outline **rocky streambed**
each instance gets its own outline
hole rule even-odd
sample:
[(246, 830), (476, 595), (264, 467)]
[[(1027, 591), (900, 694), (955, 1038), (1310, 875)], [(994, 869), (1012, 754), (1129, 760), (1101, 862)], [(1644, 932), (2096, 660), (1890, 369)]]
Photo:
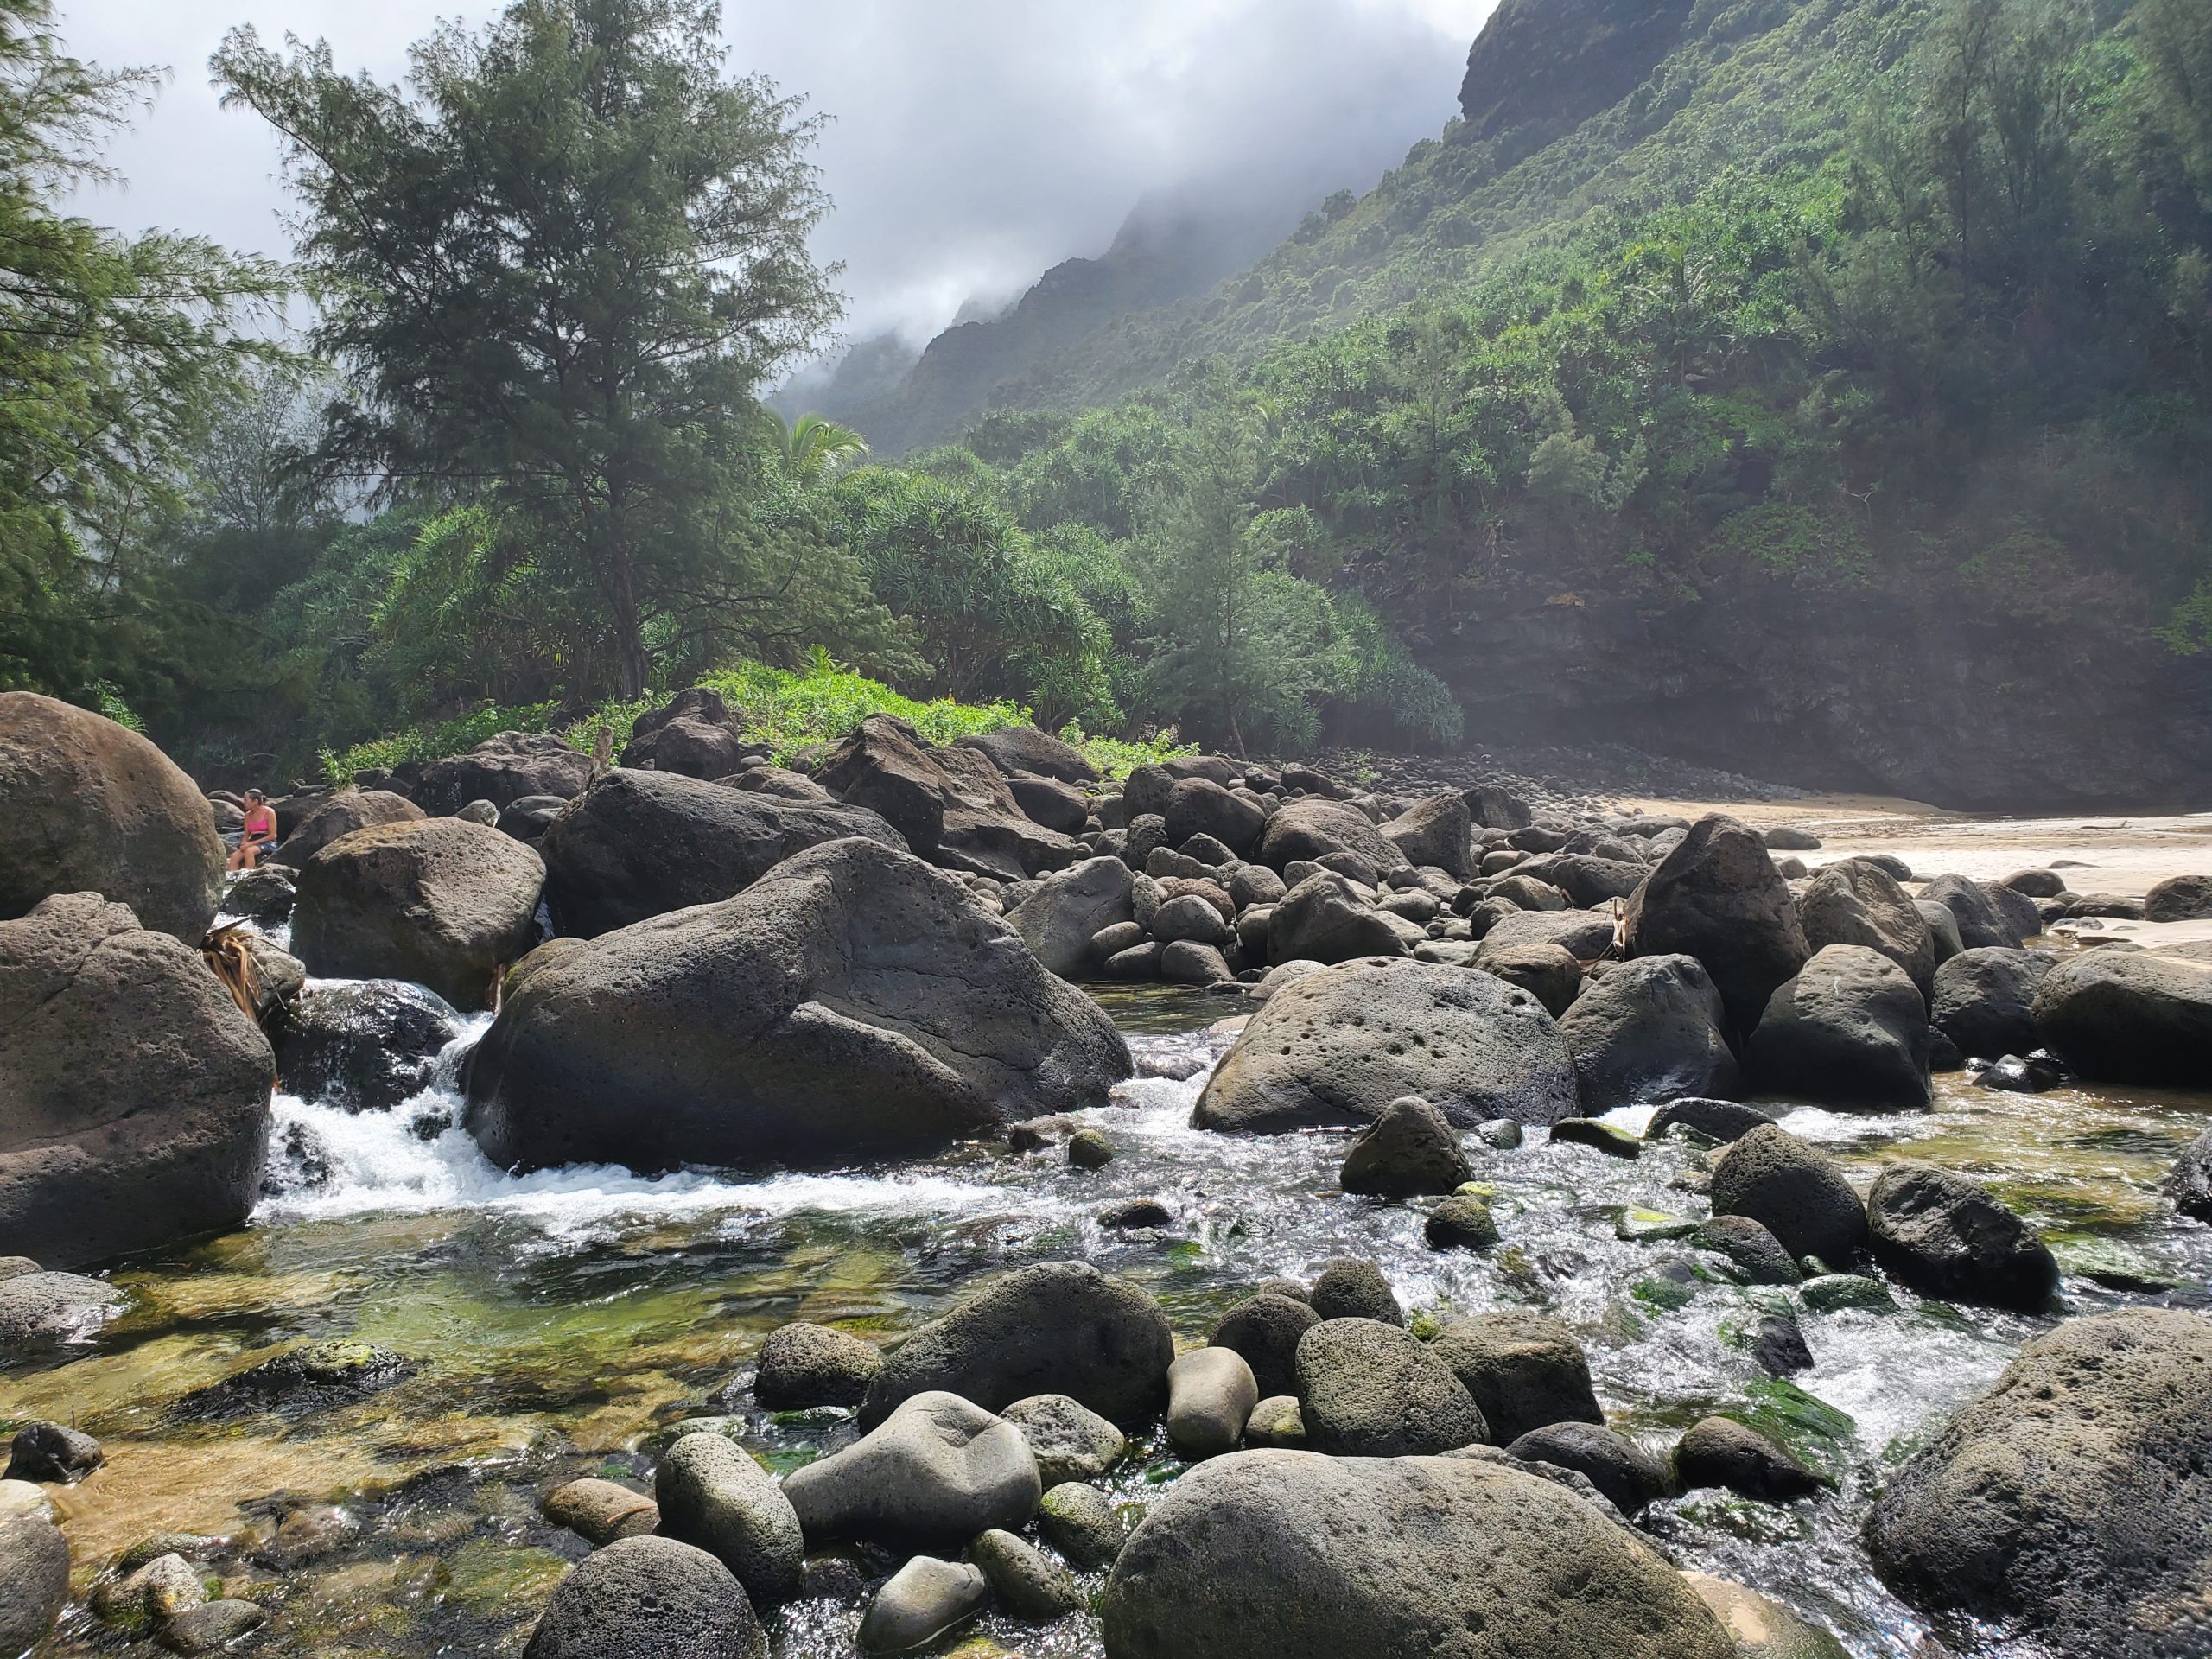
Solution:
[[(130, 1642), (89, 1605), (110, 1567), (173, 1546), (230, 1598), (259, 1604), (269, 1620), (240, 1650), (321, 1655), (519, 1654), (555, 1586), (590, 1546), (542, 1513), (545, 1493), (588, 1475), (649, 1494), (658, 1455), (701, 1420), (788, 1472), (858, 1436), (849, 1409), (769, 1413), (753, 1400), (753, 1367), (766, 1334), (798, 1319), (883, 1340), (928, 1320), (991, 1273), (1030, 1263), (1079, 1259), (1144, 1287), (1187, 1344), (1268, 1279), (1310, 1281), (1332, 1258), (1371, 1260), (1414, 1322), (1499, 1309), (1541, 1309), (1573, 1332), (1610, 1425), (1656, 1452), (1716, 1411), (1763, 1428), (1833, 1487), (1783, 1503), (1710, 1488), (1657, 1500), (1641, 1523), (1682, 1565), (1752, 1586), (1830, 1630), (1854, 1656), (1925, 1655), (1928, 1624), (1883, 1587), (1860, 1537), (1872, 1499), (1909, 1452), (2057, 1319), (1941, 1302), (1889, 1282), (1892, 1306), (1812, 1310), (1786, 1290), (1731, 1283), (1681, 1232), (1705, 1213), (1712, 1146), (1669, 1135), (1629, 1159), (1530, 1130), (1517, 1148), (1464, 1139), (1502, 1237), (1490, 1251), (1433, 1250), (1423, 1233), (1435, 1203), (1346, 1196), (1338, 1181), (1350, 1134), (1228, 1136), (1190, 1127), (1193, 1103), (1227, 1043), (1219, 993), (1114, 986), (1099, 993), (1130, 1041), (1139, 1075), (1082, 1119), (1118, 1149), (1101, 1168), (1075, 1167), (1058, 1139), (1027, 1152), (972, 1144), (939, 1155), (749, 1179), (692, 1170), (647, 1179), (607, 1166), (503, 1174), (454, 1124), (458, 1064), (486, 1021), (467, 1020), (422, 1090), (382, 1111), (280, 1096), (266, 1192), (246, 1228), (185, 1252), (139, 1259), (111, 1275), (129, 1309), (86, 1342), (11, 1363), (0, 1376), (0, 1419), (69, 1421), (99, 1440), (107, 1461), (78, 1484), (47, 1487), (71, 1543), (78, 1599), (39, 1656), (118, 1652)], [(1939, 1077), (1932, 1111), (1872, 1116), (1768, 1102), (1789, 1131), (1834, 1154), (1861, 1185), (1902, 1157), (1974, 1174), (2044, 1234), (2061, 1262), (2068, 1313), (2203, 1301), (2212, 1230), (2175, 1217), (2158, 1185), (2180, 1150), (2212, 1121), (2212, 1098), (2105, 1089), (2012, 1094)], [(868, 1590), (900, 1563), (893, 1552), (858, 1550), (842, 1592), (786, 1602), (766, 1619), (778, 1656), (850, 1655)], [(963, 1654), (1101, 1655), (1100, 1623), (1086, 1611), (1041, 1625), (991, 1612), (960, 1634)], [(1099, 1482), (1128, 1511), (1159, 1503), (1189, 1467), (1155, 1426)], [(1796, 1300), (1811, 1366), (1776, 1378), (1753, 1354), (1762, 1315)], [(1141, 1198), (1160, 1205), (1157, 1226), (1109, 1227), (1098, 1217)], [(1640, 1134), (1650, 1110), (1630, 1107), (1606, 1122)]]

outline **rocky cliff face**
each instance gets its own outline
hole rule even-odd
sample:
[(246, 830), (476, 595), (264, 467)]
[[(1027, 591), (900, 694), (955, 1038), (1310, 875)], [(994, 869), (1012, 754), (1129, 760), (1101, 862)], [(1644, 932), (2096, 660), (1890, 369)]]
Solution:
[(1964, 810), (2049, 810), (2069, 802), (2100, 810), (2201, 808), (2212, 791), (2212, 663), (2173, 655), (2127, 619), (2078, 615), (2045, 622), (2006, 616), (1936, 588), (1878, 586), (1841, 595), (1772, 578), (1741, 580), (1689, 602), (1610, 596), (1533, 582), (1511, 593), (1486, 588), (1479, 602), (1439, 606), (1420, 654), (1464, 702), (1470, 735), (1497, 741), (1616, 741), (1806, 787), (1893, 794)]
[(1691, 0), (1502, 0), (1471, 48), (1459, 99), (1470, 138), (1482, 141), (1534, 122), (1562, 132), (1627, 98), (1677, 43), (1692, 8)]

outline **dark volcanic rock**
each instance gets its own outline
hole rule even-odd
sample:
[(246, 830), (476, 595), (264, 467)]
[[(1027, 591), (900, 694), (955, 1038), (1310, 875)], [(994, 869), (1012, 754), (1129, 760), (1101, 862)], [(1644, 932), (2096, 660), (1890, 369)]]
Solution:
[(1343, 1457), (1392, 1457), (1430, 1455), (1486, 1440), (1486, 1424), (1472, 1397), (1448, 1365), (1427, 1345), (1401, 1327), (1364, 1318), (1325, 1319), (1301, 1338), (1294, 1360), (1295, 1393), (1307, 1439), (1315, 1450)]
[(2019, 948), (2024, 938), (1987, 887), (1961, 876), (1944, 875), (1929, 881), (1921, 889), (1920, 900), (1940, 904), (1950, 912), (1957, 924), (1961, 946), (1968, 950), (1993, 947)]
[(280, 1084), (285, 1091), (313, 1103), (331, 1104), (352, 1113), (387, 1110), (417, 1094), (432, 1082), (439, 1053), (463, 1028), (460, 1014), (435, 994), (412, 982), (375, 981), (312, 986), (293, 999), (270, 1028)]
[(1303, 1451), (1258, 1451), (1211, 1460), (1180, 1478), (1150, 1511), (1116, 1559), (1102, 1604), (1106, 1650), (1115, 1659), (1422, 1659), (1451, 1655), (1471, 1659), (1737, 1659), (1736, 1647), (1679, 1573), (1628, 1529), (1560, 1484), (1472, 1458), (1338, 1459)]
[(1294, 1360), (1298, 1344), (1308, 1329), (1321, 1322), (1321, 1317), (1309, 1304), (1281, 1294), (1263, 1292), (1236, 1305), (1224, 1314), (1210, 1338), (1210, 1345), (1232, 1349), (1249, 1364), (1262, 1398), (1290, 1395), (1294, 1391)]
[(1166, 1372), (1175, 1351), (1171, 1327), (1152, 1297), (1129, 1281), (1105, 1275), (1085, 1262), (1046, 1262), (1009, 1272), (913, 1335), (890, 1357), (869, 1385), (861, 1412), (862, 1426), (872, 1427), (909, 1396), (933, 1389), (954, 1393), (990, 1411), (1037, 1394), (1063, 1394), (1121, 1425), (1141, 1421), (1165, 1403)]
[(1799, 904), (1807, 943), (1815, 952), (1832, 944), (1858, 945), (1874, 950), (1896, 963), (1924, 995), (1929, 990), (1936, 967), (1935, 944), (1925, 919), (1890, 872), (1870, 861), (1846, 859), (1819, 872), (1808, 881)]
[(2204, 1651), (2208, 1540), (2212, 1540), (2212, 1318), (2193, 1311), (2138, 1309), (2074, 1320), (2028, 1344), (1989, 1391), (1965, 1408), (1896, 1474), (1867, 1521), (1865, 1537), (1878, 1571), (1906, 1600), (1934, 1614), (2025, 1624), (2056, 1653), (2171, 1659)]
[(387, 824), (423, 821), (428, 815), (410, 799), (389, 791), (346, 789), (326, 799), (283, 836), (281, 854), (285, 864), (301, 869), (316, 851), (357, 830)]
[(2058, 1287), (2059, 1270), (2048, 1249), (2016, 1216), (1974, 1182), (1928, 1165), (1910, 1162), (1890, 1165), (1868, 1195), (1866, 1207), (1874, 1256), (1890, 1273), (1928, 1294), (1952, 1300), (1992, 1303), (2032, 1311), (2041, 1308)]
[(1454, 1372), (1480, 1408), (1494, 1441), (1506, 1445), (1532, 1430), (1562, 1422), (1602, 1423), (1604, 1419), (1594, 1394), (1587, 1359), (1570, 1331), (1559, 1322), (1533, 1313), (1510, 1310), (1448, 1321), (1430, 1348)]
[(170, 1410), (171, 1419), (182, 1422), (229, 1422), (266, 1412), (292, 1421), (356, 1402), (404, 1382), (421, 1369), (418, 1362), (363, 1342), (342, 1342), (293, 1350), (182, 1396)]
[(1095, 1002), (1039, 965), (1004, 920), (983, 910), (958, 880), (873, 841), (847, 838), (799, 852), (732, 900), (661, 916), (591, 942), (536, 952), (511, 975), (500, 1014), (473, 1055), (468, 1071), (468, 1128), (501, 1166), (613, 1161), (651, 1171), (685, 1164), (832, 1159), (933, 1147), (1021, 1120), (1098, 1103), (1131, 1067), (1125, 1043)]
[(1839, 1104), (1923, 1108), (1929, 1100), (1929, 1031), (1924, 1000), (1908, 976), (1891, 959), (1863, 945), (1824, 946), (1794, 977), (1776, 989), (1750, 1041), (1748, 1058), (1752, 1075), (1763, 1089)]
[(1835, 1266), (1849, 1262), (1865, 1247), (1868, 1233), (1865, 1209), (1834, 1160), (1777, 1126), (1763, 1126), (1741, 1137), (1714, 1160), (1712, 1175), (1712, 1200), (1714, 1215), (1743, 1215), (1764, 1225), (1796, 1259), (1814, 1255)]
[(1016, 726), (957, 739), (953, 747), (982, 753), (1005, 773), (1027, 772), (1077, 785), (1098, 782), (1100, 773), (1081, 752), (1062, 740), (1032, 726)]
[(1435, 1107), (1414, 1096), (1391, 1102), (1343, 1161), (1339, 1185), (1348, 1192), (1401, 1198), (1427, 1194), (1449, 1194), (1472, 1177), (1472, 1169), (1452, 1124)]
[(264, 1166), (274, 1059), (262, 1031), (239, 1010), (198, 952), (167, 933), (139, 928), (129, 909), (88, 893), (47, 898), (20, 919), (0, 922), (0, 1255), (31, 1255), (50, 1267), (72, 1267), (238, 1225), (251, 1211)]
[(1717, 989), (1698, 959), (1684, 955), (1648, 957), (1617, 965), (1588, 984), (1560, 1019), (1560, 1029), (1573, 1062), (1583, 1111), (1597, 1115), (1628, 1104), (1732, 1095), (1741, 1087), (1738, 1068), (1723, 1033), (1726, 1013)]
[(724, 900), (747, 889), (780, 861), (809, 847), (853, 836), (904, 850), (896, 831), (873, 811), (844, 804), (809, 804), (669, 774), (619, 769), (607, 773), (552, 820), (541, 842), (550, 904), (563, 931), (588, 938), (684, 907)]
[(1505, 1448), (1510, 1456), (1574, 1471), (1587, 1478), (1623, 1516), (1632, 1516), (1669, 1491), (1672, 1483), (1666, 1463), (1600, 1422), (1567, 1421), (1541, 1427), (1513, 1439)]
[(1656, 1113), (1646, 1128), (1646, 1139), (1660, 1139), (1677, 1125), (1713, 1141), (1725, 1144), (1738, 1139), (1756, 1128), (1774, 1123), (1774, 1117), (1758, 1109), (1735, 1101), (1688, 1097), (1670, 1102)]
[(1793, 899), (1758, 832), (1733, 819), (1713, 814), (1700, 820), (1630, 900), (1625, 923), (1627, 956), (1632, 957), (1680, 953), (1694, 957), (1704, 965), (1723, 999), (1734, 1027), (1746, 1031), (1760, 1020), (1775, 989), (1798, 972), (1810, 955)]
[(588, 1556), (555, 1590), (524, 1651), (524, 1659), (767, 1659), (767, 1641), (744, 1588), (725, 1566), (707, 1552), (666, 1537), (638, 1537), (619, 1541)]
[(877, 812), (902, 836), (913, 853), (947, 868), (1005, 880), (1033, 877), (1073, 864), (1082, 849), (1067, 837), (1039, 825), (1022, 812), (996, 766), (976, 749), (932, 750), (912, 728), (887, 715), (871, 715), (825, 758), (815, 778), (847, 802)]
[(411, 785), (412, 798), (433, 816), (451, 815), (473, 800), (488, 800), (499, 809), (530, 796), (575, 797), (593, 779), (594, 766), (592, 759), (550, 734), (502, 732), (466, 753), (399, 769)]
[(422, 983), (463, 1011), (488, 1008), (493, 1001), (495, 976), (525, 953), (537, 937), (536, 913), (546, 872), (537, 851), (493, 828), (456, 818), (392, 823), (357, 830), (327, 845), (302, 868), (293, 922), (292, 950), (316, 977), (397, 978)]
[(95, 714), (29, 691), (0, 691), (0, 921), (22, 917), (50, 894), (90, 892), (130, 906), (142, 926), (197, 944), (216, 913), (226, 858), (205, 798), (188, 777), (145, 738)]
[(2050, 972), (2041, 982), (2031, 1008), (2036, 1027), (2046, 1044), (2078, 1073), (2094, 1079), (2202, 1088), (2212, 1084), (2212, 964), (2145, 953), (2099, 950), (2082, 953)]
[(1358, 1127), (1372, 1122), (1390, 1101), (1416, 1092), (1462, 1128), (1499, 1116), (1546, 1124), (1578, 1109), (1573, 1068), (1557, 1027), (1534, 995), (1488, 976), (1440, 965), (1409, 963), (1346, 963), (1306, 974), (1276, 988), (1233, 1044), (1199, 1098), (1192, 1120), (1198, 1128), (1268, 1132), (1316, 1127)]
[(1280, 872), (1294, 861), (1323, 859), (1332, 854), (1348, 853), (1380, 871), (1404, 862), (1403, 855), (1358, 808), (1342, 802), (1313, 796), (1288, 803), (1268, 819), (1260, 848), (1260, 860)]
[(1408, 948), (1391, 918), (1359, 898), (1344, 875), (1325, 871), (1302, 880), (1272, 906), (1267, 936), (1268, 961), (1276, 964), (1298, 959), (1334, 963), (1367, 957), (1405, 956)]
[(2058, 957), (2048, 952), (1993, 946), (1963, 951), (1944, 962), (1936, 973), (1930, 1003), (1930, 1020), (1965, 1056), (1993, 1058), (2008, 1054), (2025, 1054), (2040, 1041), (2032, 1014), (2035, 994), (2045, 976), (2057, 965)]

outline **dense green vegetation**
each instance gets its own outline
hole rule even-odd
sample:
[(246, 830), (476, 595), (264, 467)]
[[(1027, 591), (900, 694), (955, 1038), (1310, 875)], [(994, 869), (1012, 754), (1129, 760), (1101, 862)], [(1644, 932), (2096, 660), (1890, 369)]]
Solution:
[(240, 32), (213, 64), (229, 98), (272, 120), (292, 149), (315, 328), (296, 357), (250, 343), (238, 322), (286, 279), (196, 244), (121, 242), (50, 209), (127, 87), (63, 58), (34, 0), (0, 0), (8, 23), (0, 208), (21, 222), (10, 280), (16, 316), (64, 293), (73, 324), (4, 348), (0, 487), (0, 681), (126, 709), (209, 774), (363, 768), (510, 724), (587, 728), (687, 683), (744, 684), (784, 753), (866, 708), (1030, 709), (1047, 726), (1284, 752), (1321, 739), (1452, 742), (1461, 711), (1417, 655), (1491, 591), (1675, 603), (1749, 580), (1891, 592), (1990, 616), (2118, 620), (2176, 653), (2211, 646), (2212, 12), (2190, 0), (1697, 0), (1677, 48), (1622, 105), (1592, 119), (1424, 143), (1366, 200), (1336, 199), (1248, 277), (1060, 376), (1053, 399), (1132, 392), (1100, 408), (996, 410), (957, 445), (875, 465), (861, 433), (770, 414), (756, 397), (833, 315), (804, 237), (826, 205), (805, 156), (812, 127), (775, 88), (726, 73), (713, 10), (691, 0), (524, 0), (480, 32), (446, 27), (420, 46), (405, 89), (343, 77), (319, 48), (277, 57)]

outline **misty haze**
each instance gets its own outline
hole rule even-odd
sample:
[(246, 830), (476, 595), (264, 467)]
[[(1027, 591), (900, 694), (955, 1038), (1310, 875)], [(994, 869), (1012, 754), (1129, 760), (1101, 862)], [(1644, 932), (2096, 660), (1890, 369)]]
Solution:
[(832, 13), (705, 0), (0, 0), (0, 1659), (226, 1653), (372, 1659), (2212, 1659), (2212, 7), (2189, 0), (856, 0)]

